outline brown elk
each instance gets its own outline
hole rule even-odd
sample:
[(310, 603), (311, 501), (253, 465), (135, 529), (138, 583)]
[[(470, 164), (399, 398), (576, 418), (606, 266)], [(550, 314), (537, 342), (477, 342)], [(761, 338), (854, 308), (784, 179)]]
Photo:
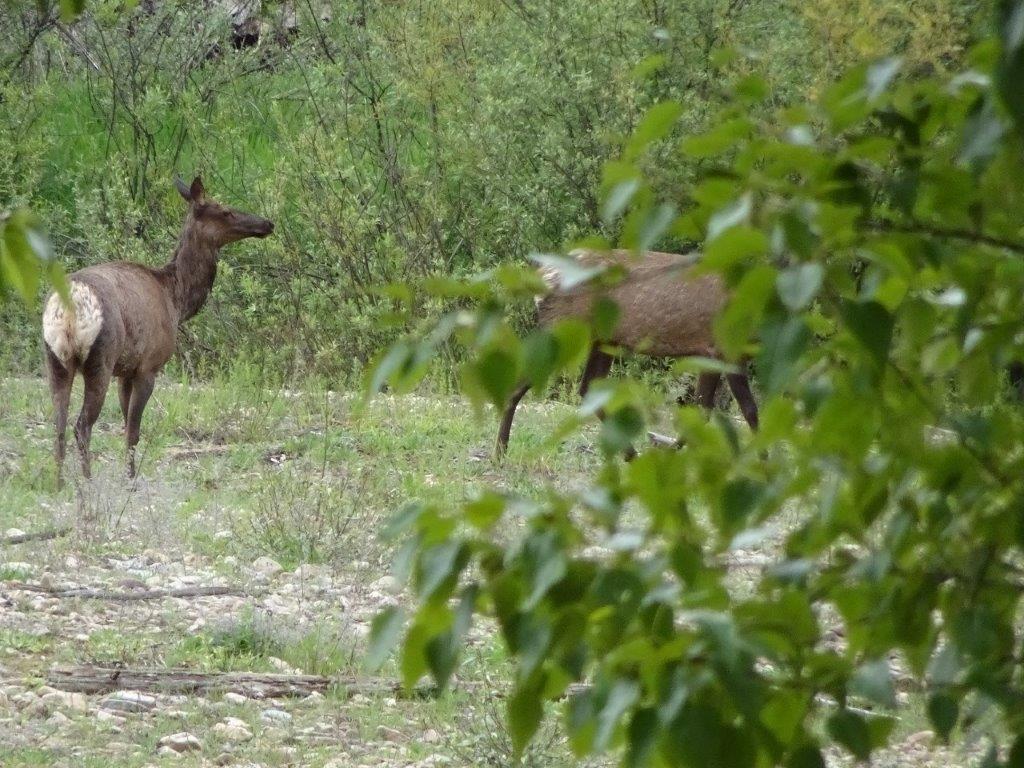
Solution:
[[(693, 274), (696, 258), (692, 255), (649, 252), (638, 260), (628, 251), (616, 250), (609, 252), (580, 251), (572, 254), (583, 266), (620, 265), (626, 272), (619, 284), (607, 288), (586, 285), (566, 290), (555, 289), (558, 279), (557, 271), (542, 268), (541, 275), (553, 290), (538, 301), (538, 323), (545, 326), (569, 317), (586, 318), (591, 316), (595, 300), (600, 296), (608, 296), (619, 308), (619, 320), (610, 338), (593, 345), (586, 362), (579, 387), (580, 396), (584, 396), (593, 380), (608, 375), (613, 357), (604, 344), (653, 357), (671, 357), (698, 356), (720, 358), (712, 332), (713, 321), (726, 303), (727, 293), (721, 277), (711, 274)], [(756, 431), (758, 424), (758, 413), (747, 375), (742, 370), (725, 375), (746, 422)], [(504, 412), (497, 437), (496, 455), (500, 457), (506, 452), (516, 408), (530, 386), (524, 383), (514, 391)], [(695, 398), (702, 407), (712, 409), (721, 373), (706, 372), (699, 375)]]
[(135, 453), (142, 415), (152, 392), (156, 376), (175, 350), (177, 328), (200, 310), (209, 296), (216, 274), (219, 248), (247, 237), (267, 237), (275, 227), (270, 220), (238, 211), (206, 198), (201, 178), (196, 177), (189, 188), (178, 178), (176, 187), (189, 206), (179, 243), (170, 262), (158, 269), (131, 262), (108, 262), (82, 269), (69, 276), (70, 307), (55, 294), (49, 298), (42, 320), (48, 378), (55, 412), (57, 483), (60, 488), (65, 451), (67, 418), (74, 375), (81, 372), (84, 382), (83, 406), (74, 430), (85, 478), (91, 477), (90, 450), (91, 431), (103, 405), (111, 378), (118, 378), (120, 406), (124, 416), (129, 478), (135, 476)]

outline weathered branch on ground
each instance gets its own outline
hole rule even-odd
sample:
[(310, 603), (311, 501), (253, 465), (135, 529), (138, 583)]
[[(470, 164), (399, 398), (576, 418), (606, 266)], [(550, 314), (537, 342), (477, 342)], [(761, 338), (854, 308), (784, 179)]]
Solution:
[(62, 537), (68, 535), (72, 529), (68, 526), (46, 529), (39, 531), (6, 536), (0, 539), (0, 546), (14, 545), (34, 541), (40, 541), (49, 540)]
[(170, 597), (177, 598), (234, 595), (248, 595), (246, 591), (236, 587), (222, 586), (126, 591), (103, 590), (83, 588), (57, 589), (18, 582), (10, 582), (8, 587), (13, 589), (43, 593), (53, 597), (96, 599), (127, 602), (149, 600)]
[(47, 673), (47, 684), (60, 690), (90, 694), (104, 693), (116, 690), (132, 690), (169, 693), (201, 694), (234, 692), (254, 698), (267, 698), (305, 696), (315, 692), (323, 693), (333, 689), (340, 695), (404, 695), (415, 698), (436, 695), (436, 687), (415, 688), (411, 693), (405, 692), (399, 682), (391, 680), (358, 678), (351, 676), (329, 676), (239, 672), (209, 673), (178, 669), (135, 669), (112, 667), (84, 666), (80, 667), (55, 667)]
[[(99, 694), (119, 690), (129, 690), (179, 694), (236, 693), (253, 698), (273, 698), (303, 696), (331, 691), (334, 696), (349, 697), (359, 694), (370, 696), (384, 695), (415, 699), (440, 696), (440, 689), (433, 685), (424, 685), (407, 692), (399, 681), (377, 678), (363, 678), (352, 676), (327, 676), (292, 674), (236, 672), (200, 672), (184, 669), (129, 668), (94, 666), (54, 667), (46, 675), (47, 685), (60, 690), (88, 694)], [(480, 681), (455, 681), (449, 687), (449, 691), (485, 690), (489, 696), (501, 698), (506, 693), (500, 684)], [(586, 686), (575, 684), (566, 689), (566, 696), (581, 690)]]

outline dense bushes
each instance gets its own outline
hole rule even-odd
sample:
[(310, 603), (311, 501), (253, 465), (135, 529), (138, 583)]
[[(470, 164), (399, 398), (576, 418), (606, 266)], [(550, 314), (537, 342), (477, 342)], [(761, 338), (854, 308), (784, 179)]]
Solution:
[[(318, 373), (338, 378), (358, 369), (395, 331), (437, 310), (417, 290), (401, 312), (372, 288), (400, 279), (413, 284), (430, 274), (463, 275), (503, 261), (522, 262), (530, 251), (556, 248), (582, 235), (606, 229), (598, 205), (603, 168), (650, 104), (672, 98), (683, 107), (678, 131), (700, 130), (725, 96), (712, 63), (716, 50), (727, 45), (759, 52), (756, 59), (740, 59), (729, 71), (761, 73), (777, 106), (803, 93), (822, 77), (821, 61), (847, 49), (824, 33), (820, 13), (764, 0), (532, 2), (373, 3), (336, 3), (331, 21), (300, 15), (298, 35), (288, 38), (267, 32), (258, 47), (234, 51), (227, 14), (194, 2), (150, 2), (128, 11), (118, 2), (94, 3), (80, 20), (67, 26), (30, 3), (13, 4), (0, 29), (0, 209), (28, 203), (42, 217), (67, 268), (108, 259), (165, 260), (173, 248), (182, 210), (170, 184), (173, 173), (203, 172), (213, 195), (273, 217), (279, 225), (274, 239), (229, 250), (211, 304), (184, 334), (181, 361), (190, 374), (228, 367), (241, 355), (285, 376)], [(4, 359), (17, 370), (37, 361), (34, 311), (9, 305), (0, 310)], [(692, 178), (695, 163), (666, 144), (644, 160), (644, 171), (671, 196), (678, 196)], [(919, 21), (880, 14), (894, 44), (924, 50)], [(965, 35), (964, 15), (948, 11), (960, 26), (937, 28), (935, 35)], [(277, 19), (278, 7), (266, 3), (267, 19)], [(660, 245), (679, 245), (670, 235)]]

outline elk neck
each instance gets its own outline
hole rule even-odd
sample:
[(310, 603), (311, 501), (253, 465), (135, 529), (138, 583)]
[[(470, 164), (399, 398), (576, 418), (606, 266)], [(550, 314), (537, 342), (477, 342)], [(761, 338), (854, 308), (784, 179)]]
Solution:
[(216, 274), (219, 248), (203, 236), (202, 229), (191, 213), (188, 214), (179, 241), (171, 262), (162, 269), (169, 279), (172, 292), (172, 300), (179, 313), (179, 324), (193, 317), (204, 305), (211, 291)]

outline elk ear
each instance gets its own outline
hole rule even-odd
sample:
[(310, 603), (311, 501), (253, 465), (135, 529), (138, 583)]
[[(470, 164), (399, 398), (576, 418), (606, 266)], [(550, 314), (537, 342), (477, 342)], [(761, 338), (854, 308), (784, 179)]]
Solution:
[(174, 180), (175, 185), (180, 195), (187, 201), (191, 202), (192, 198), (190, 189), (188, 188), (180, 177), (176, 176)]
[(203, 203), (205, 196), (205, 191), (202, 180), (200, 176), (196, 176), (193, 181), (190, 188), (190, 199), (195, 203)]

